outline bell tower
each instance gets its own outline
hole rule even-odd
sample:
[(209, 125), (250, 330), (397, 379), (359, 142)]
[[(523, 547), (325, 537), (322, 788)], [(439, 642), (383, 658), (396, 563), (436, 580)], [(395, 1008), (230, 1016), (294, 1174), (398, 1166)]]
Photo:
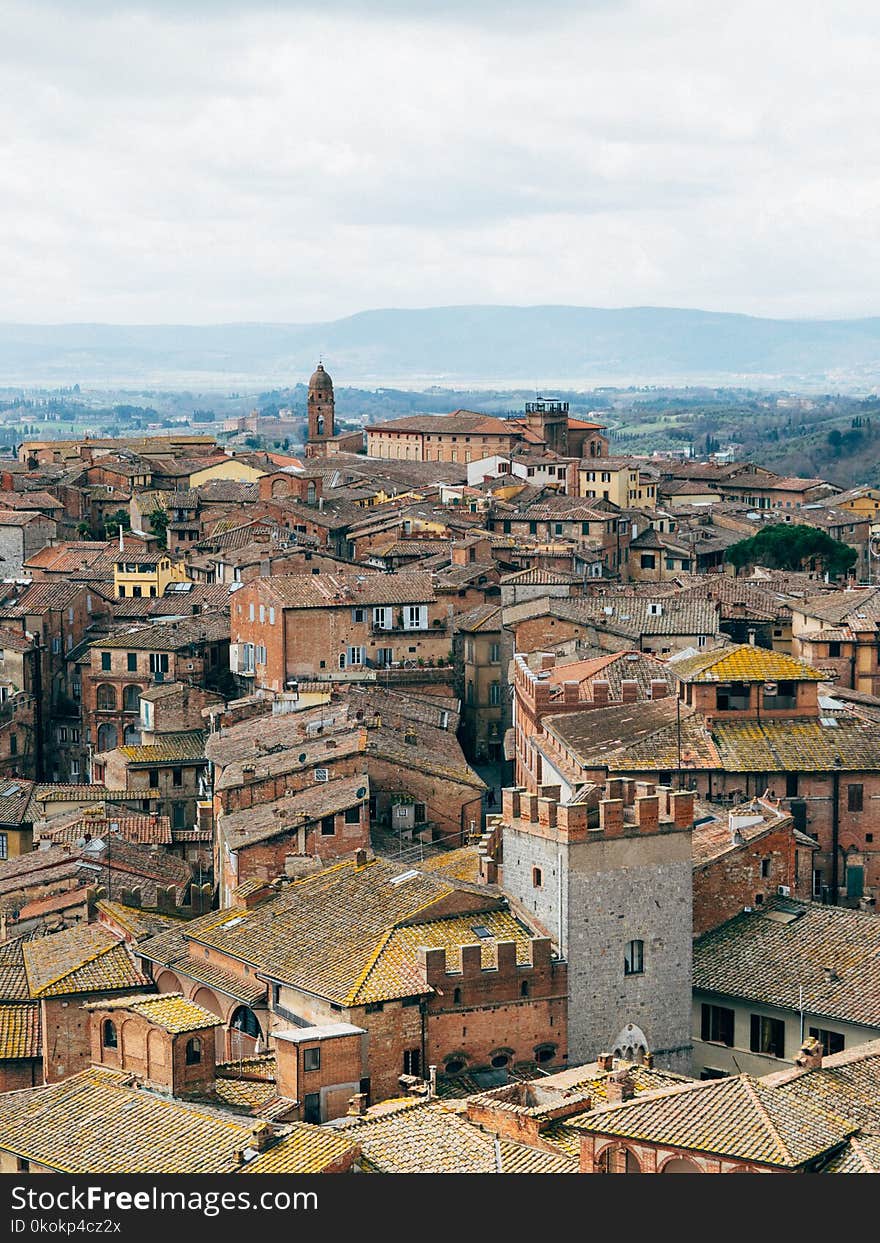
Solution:
[(319, 442), (334, 437), (335, 400), (332, 380), (320, 361), (309, 382), (307, 405), (308, 415), (308, 444)]

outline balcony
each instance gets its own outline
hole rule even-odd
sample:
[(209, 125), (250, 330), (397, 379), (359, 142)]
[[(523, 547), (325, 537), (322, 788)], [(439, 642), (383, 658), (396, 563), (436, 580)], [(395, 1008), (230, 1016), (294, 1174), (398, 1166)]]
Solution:
[(392, 626), (385, 626), (374, 622), (370, 622), (370, 633), (375, 636), (387, 635), (400, 637), (410, 635), (443, 634), (447, 628), (447, 623), (445, 619), (437, 619), (424, 626), (410, 627), (397, 623)]

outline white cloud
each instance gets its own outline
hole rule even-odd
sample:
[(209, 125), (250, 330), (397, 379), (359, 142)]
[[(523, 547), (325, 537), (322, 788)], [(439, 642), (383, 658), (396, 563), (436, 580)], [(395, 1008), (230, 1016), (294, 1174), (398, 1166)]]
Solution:
[(0, 208), (0, 319), (23, 321), (193, 322), (327, 319), (368, 307), (482, 302), (688, 305), (765, 314), (832, 315), (875, 313), (880, 185), (880, 114), (873, 56), (880, 15), (863, 3), (736, 2), (724, 9), (693, 0), (471, 5), (455, 0), (415, 8), (398, 0), (305, 4), (87, 3), (77, 5), (0, 4), (0, 154), (5, 179)]

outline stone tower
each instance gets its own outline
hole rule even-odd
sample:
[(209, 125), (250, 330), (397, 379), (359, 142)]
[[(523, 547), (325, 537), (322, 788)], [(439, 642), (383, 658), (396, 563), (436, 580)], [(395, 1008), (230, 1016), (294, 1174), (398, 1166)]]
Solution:
[(309, 382), (307, 405), (308, 413), (308, 443), (320, 442), (335, 436), (335, 400), (332, 380), (320, 361)]
[(650, 1051), (657, 1066), (683, 1073), (690, 1073), (692, 986), (692, 862), (693, 794), (626, 779), (610, 779), (605, 786), (588, 786), (572, 804), (559, 804), (560, 786), (542, 786), (536, 795), (517, 788), (503, 790), (502, 887), (542, 924), (568, 963), (568, 1044), (570, 1065), (592, 1060), (606, 1050), (637, 1061)]

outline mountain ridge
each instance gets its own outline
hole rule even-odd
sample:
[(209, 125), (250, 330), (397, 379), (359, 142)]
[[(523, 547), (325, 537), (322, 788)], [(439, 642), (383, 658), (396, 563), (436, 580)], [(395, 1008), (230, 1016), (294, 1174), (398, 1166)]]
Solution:
[(365, 310), (339, 319), (308, 323), (246, 322), (196, 325), (178, 324), (112, 325), (95, 322), (37, 325), (0, 322), (0, 386), (33, 383), (161, 382), (185, 375), (228, 383), (246, 380), (291, 384), (307, 376), (320, 356), (338, 383), (383, 384), (392, 380), (493, 381), (551, 384), (558, 380), (606, 383), (771, 381), (781, 388), (803, 382), (865, 388), (880, 377), (880, 316), (843, 319), (780, 319), (687, 308), (645, 307), (604, 308), (548, 304), (524, 307), (489, 304), (406, 309), (392, 308)]

